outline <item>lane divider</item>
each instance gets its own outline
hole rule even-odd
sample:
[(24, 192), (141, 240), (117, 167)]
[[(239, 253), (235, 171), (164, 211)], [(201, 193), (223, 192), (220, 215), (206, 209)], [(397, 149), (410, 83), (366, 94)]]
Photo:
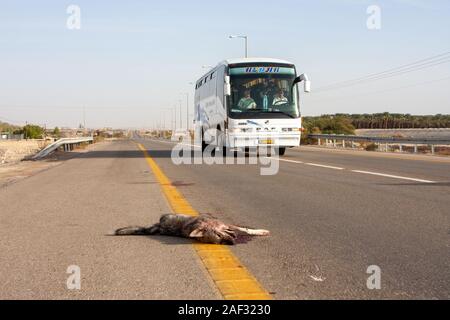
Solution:
[[(214, 282), (217, 288), (225, 300), (272, 300), (271, 296), (250, 272), (231, 251), (228, 247), (219, 245), (197, 244), (196, 242), (194, 249)], [(198, 216), (199, 214), (190, 204), (187, 200), (177, 189), (172, 183), (149, 154), (147, 150), (142, 144), (138, 144), (139, 149), (144, 153), (147, 162), (161, 186), (162, 190), (174, 213), (179, 214), (184, 214), (192, 216)]]
[[(284, 162), (299, 164), (329, 169), (341, 171), (349, 171), (355, 173), (384, 177), (386, 178), (399, 179), (403, 180), (419, 182), (424, 183), (435, 184), (439, 182), (433, 181), (420, 179), (408, 177), (394, 175), (374, 172), (369, 171), (353, 170), (340, 167), (326, 165), (313, 163), (306, 163), (301, 161), (286, 159), (279, 158), (278, 160)], [(174, 144), (170, 142), (157, 141), (157, 142)], [(273, 159), (268, 157), (263, 157), (267, 159)], [(185, 144), (187, 146), (191, 146), (186, 144)]]
[[(295, 160), (282, 159), (280, 158), (277, 160), (284, 162), (293, 163), (300, 164), (304, 164), (304, 162)], [(271, 159), (273, 158), (265, 157), (263, 158), (267, 159)]]
[(312, 163), (306, 163), (306, 165), (311, 166), (324, 168), (336, 170), (346, 170), (343, 168), (337, 167), (325, 165), (318, 164)]
[(366, 171), (352, 170), (352, 172), (357, 173), (371, 175), (385, 177), (396, 179), (400, 179), (405, 180), (419, 182), (431, 184), (435, 184), (436, 183), (435, 181), (425, 180), (413, 178), (406, 177), (393, 175), (386, 174), (373, 172)]

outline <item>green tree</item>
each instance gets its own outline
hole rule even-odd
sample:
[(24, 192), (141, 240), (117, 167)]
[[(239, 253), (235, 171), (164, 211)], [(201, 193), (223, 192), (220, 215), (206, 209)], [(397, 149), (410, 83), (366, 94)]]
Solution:
[(42, 139), (44, 136), (44, 130), (42, 127), (35, 125), (27, 125), (23, 127), (20, 133), (23, 133), (25, 138), (28, 139)]
[(54, 136), (59, 138), (61, 136), (61, 132), (59, 128), (57, 127), (55, 127), (52, 133), (53, 133)]
[(385, 113), (369, 114), (347, 114), (325, 115), (318, 117), (305, 117), (305, 129), (319, 128), (324, 133), (352, 132), (352, 126), (357, 129), (409, 129), (420, 128), (424, 129), (429, 128), (450, 128), (450, 115), (444, 115), (440, 114), (436, 115), (431, 115), (419, 116), (407, 114), (393, 114), (386, 112)]
[(311, 118), (309, 117), (304, 118), (304, 129), (309, 133), (337, 134), (342, 134), (351, 135), (355, 133), (355, 128), (352, 124), (350, 119), (343, 115), (338, 115), (336, 116), (324, 116)]

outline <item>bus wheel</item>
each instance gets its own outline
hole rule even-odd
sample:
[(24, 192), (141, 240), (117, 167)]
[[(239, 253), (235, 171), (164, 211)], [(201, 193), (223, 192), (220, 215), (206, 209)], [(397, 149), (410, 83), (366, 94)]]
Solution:
[(202, 153), (204, 153), (208, 145), (207, 145), (205, 141), (204, 133), (202, 130), (202, 136), (201, 134), (202, 142)]
[(284, 156), (286, 152), (286, 148), (285, 147), (283, 148), (278, 148), (278, 155), (280, 156)]
[(227, 158), (227, 151), (228, 151), (226, 147), (227, 146), (222, 146), (222, 151), (224, 159), (226, 156)]

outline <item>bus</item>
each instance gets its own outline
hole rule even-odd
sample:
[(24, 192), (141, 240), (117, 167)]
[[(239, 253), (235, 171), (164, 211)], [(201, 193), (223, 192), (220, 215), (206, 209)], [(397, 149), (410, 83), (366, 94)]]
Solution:
[(310, 81), (306, 74), (298, 74), (294, 64), (284, 60), (260, 58), (242, 58), (225, 60), (209, 71), (196, 82), (195, 90), (195, 134), (197, 143), (202, 145), (203, 152), (210, 144), (223, 149), (225, 155), (228, 150), (247, 150), (260, 147), (275, 148), (280, 156), (284, 155), (287, 148), (300, 146), (302, 127), (299, 84), (303, 82), (303, 92), (310, 92)]

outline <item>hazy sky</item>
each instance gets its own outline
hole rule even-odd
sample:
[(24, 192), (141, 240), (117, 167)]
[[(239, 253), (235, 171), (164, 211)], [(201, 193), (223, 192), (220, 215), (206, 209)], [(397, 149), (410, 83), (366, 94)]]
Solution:
[[(313, 89), (379, 72), (450, 51), (450, 0), (393, 0), (385, 1), (329, 0), (303, 1), (295, 0), (273, 1), (240, 0), (216, 1), (212, 0), (118, 1), (42, 1), (0, 0), (0, 120), (18, 123), (30, 122), (52, 126), (77, 126), (83, 120), (83, 107), (86, 107), (86, 119), (88, 127), (149, 127), (161, 120), (161, 110), (179, 105), (179, 100), (183, 98), (183, 111), (186, 102), (184, 93), (189, 92), (192, 111), (193, 88), (190, 84), (204, 73), (203, 65), (214, 65), (223, 59), (243, 56), (243, 40), (228, 40), (229, 34), (247, 34), (250, 38), (250, 55), (287, 59), (294, 62), (300, 71), (308, 73), (313, 83)], [(450, 62), (383, 80), (336, 90), (318, 91), (304, 98), (302, 108), (303, 115), (317, 115), (327, 113), (397, 112), (419, 114), (450, 113)], [(69, 16), (66, 11), (71, 3), (81, 7), (81, 30), (69, 30), (65, 24)], [(381, 6), (381, 30), (369, 30), (366, 23), (369, 16), (366, 11), (369, 5)]]

